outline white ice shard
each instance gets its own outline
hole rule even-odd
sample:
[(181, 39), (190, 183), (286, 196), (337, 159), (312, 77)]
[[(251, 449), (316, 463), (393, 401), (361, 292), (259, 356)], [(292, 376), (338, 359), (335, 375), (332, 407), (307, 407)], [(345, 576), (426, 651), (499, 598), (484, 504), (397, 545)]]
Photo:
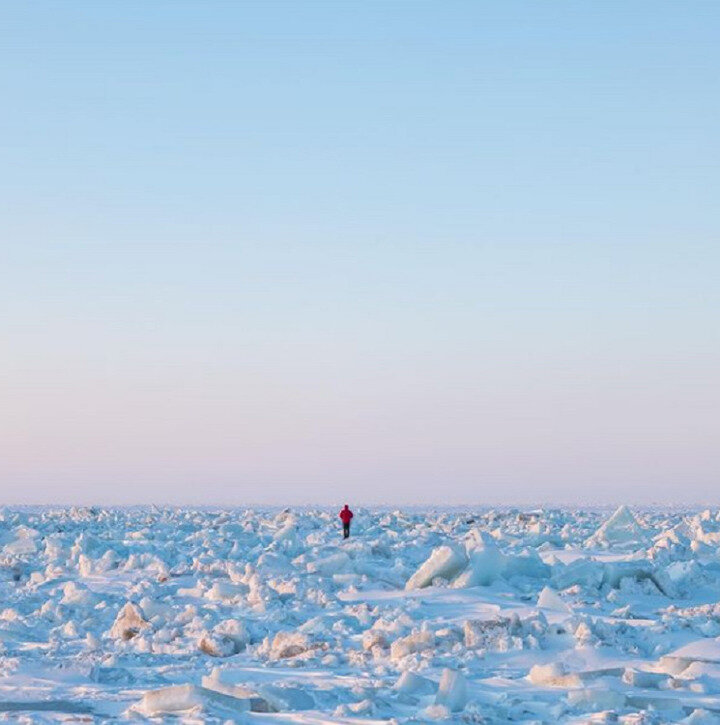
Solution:
[(420, 631), (398, 639), (392, 643), (390, 651), (391, 659), (396, 660), (400, 659), (410, 654), (435, 648), (435, 637), (433, 633), (428, 631)]
[(452, 714), (449, 708), (445, 705), (433, 704), (421, 711), (422, 718), (419, 722), (430, 721), (445, 721), (451, 719)]
[(582, 685), (582, 678), (577, 674), (568, 672), (567, 668), (563, 663), (557, 662), (552, 662), (547, 664), (537, 664), (531, 667), (528, 675), (528, 679), (533, 685), (551, 687), (578, 687)]
[(249, 699), (242, 699), (194, 685), (187, 684), (166, 687), (146, 692), (140, 702), (133, 708), (138, 712), (149, 717), (156, 717), (161, 715), (181, 712), (189, 710), (216, 710), (229, 714), (237, 715), (250, 710), (250, 704)]
[(33, 538), (22, 536), (4, 546), (3, 553), (7, 555), (20, 556), (35, 554), (37, 550), (37, 545)]
[(212, 601), (237, 601), (247, 592), (248, 588), (243, 586), (239, 586), (226, 581), (219, 581), (214, 583), (210, 589), (204, 593), (205, 597)]
[(637, 688), (654, 689), (666, 689), (669, 685), (669, 678), (666, 673), (649, 671), (632, 668), (626, 668), (622, 678), (623, 682)]
[(118, 614), (109, 632), (110, 637), (115, 639), (128, 640), (132, 638), (145, 629), (151, 626), (149, 622), (144, 617), (138, 606), (128, 601)]
[(409, 579), (405, 586), (406, 590), (420, 589), (431, 585), (434, 579), (439, 577), (450, 581), (466, 567), (468, 561), (465, 552), (448, 545), (444, 545), (434, 549), (430, 556)]
[(621, 505), (586, 541), (586, 546), (619, 547), (625, 547), (642, 543), (647, 539), (646, 532), (640, 525), (630, 510), (626, 505)]
[(313, 646), (306, 634), (299, 632), (281, 631), (276, 634), (272, 641), (269, 654), (271, 659), (285, 659), (297, 656), (311, 650)]
[(541, 591), (539, 595), (537, 604), (539, 608), (548, 609), (556, 612), (565, 613), (571, 613), (571, 609), (562, 599), (554, 589), (546, 586)]
[(308, 572), (327, 576), (347, 571), (351, 568), (351, 559), (346, 553), (341, 551), (318, 560), (311, 562), (307, 565)]
[(707, 710), (700, 708), (696, 708), (685, 718), (679, 721), (680, 722), (686, 725), (717, 725), (718, 720), (716, 712)]
[(284, 522), (281, 527), (277, 530), (273, 536), (273, 541), (292, 541), (295, 539), (297, 530), (297, 518), (293, 515), (288, 515), (284, 520)]
[(549, 578), (552, 572), (551, 567), (544, 563), (538, 554), (534, 549), (527, 549), (520, 554), (506, 557), (502, 573), (504, 579), (511, 580), (515, 577), (522, 579), (545, 579)]
[(253, 683), (246, 681), (247, 673), (241, 669), (237, 670), (214, 668), (210, 675), (202, 678), (202, 687), (243, 699), (249, 699), (251, 711), (260, 712), (296, 711), (313, 709), (316, 705), (314, 698), (305, 688), (283, 685)]
[(567, 694), (567, 698), (570, 705), (593, 711), (610, 710), (622, 708), (625, 705), (626, 697), (624, 693), (606, 688), (587, 688), (571, 689)]
[(237, 647), (235, 641), (229, 636), (217, 633), (207, 633), (200, 638), (198, 642), (198, 649), (206, 654), (215, 657), (228, 657), (237, 653)]
[(458, 671), (447, 668), (445, 668), (442, 674), (435, 702), (436, 705), (442, 705), (448, 708), (452, 712), (458, 712), (463, 710), (467, 703), (467, 687), (465, 677)]
[(435, 693), (438, 687), (437, 683), (414, 672), (408, 670), (403, 673), (395, 684), (393, 690), (407, 694), (426, 695)]
[(469, 566), (453, 581), (453, 588), (464, 588), (478, 586), (487, 586), (491, 584), (500, 576), (505, 565), (506, 558), (499, 550), (494, 540), (488, 534), (477, 532), (474, 537), (472, 542), (468, 547)]
[(367, 651), (371, 650), (375, 647), (378, 647), (382, 649), (387, 647), (387, 639), (385, 633), (378, 629), (371, 629), (364, 631), (362, 638), (362, 643), (363, 649)]
[(574, 585), (580, 585), (587, 588), (599, 588), (603, 580), (605, 570), (602, 563), (589, 559), (579, 558), (566, 565), (559, 561), (553, 565), (552, 578), (552, 582), (556, 589), (565, 589)]
[(720, 637), (714, 638), (703, 638), (694, 640), (660, 658), (660, 666), (664, 672), (674, 675), (680, 674), (695, 662), (720, 664)]

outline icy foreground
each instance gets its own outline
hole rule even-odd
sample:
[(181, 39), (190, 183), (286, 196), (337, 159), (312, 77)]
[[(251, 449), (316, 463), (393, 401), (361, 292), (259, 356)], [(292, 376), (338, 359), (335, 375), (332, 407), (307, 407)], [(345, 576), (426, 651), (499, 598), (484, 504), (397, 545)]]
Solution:
[(400, 513), (356, 511), (352, 539), (342, 542), (337, 514), (317, 511), (68, 510), (2, 511), (0, 521), (2, 564), (0, 719), (25, 722), (150, 721), (280, 723), (423, 722), (720, 723), (720, 514), (643, 512), (622, 508), (613, 514), (564, 510)]

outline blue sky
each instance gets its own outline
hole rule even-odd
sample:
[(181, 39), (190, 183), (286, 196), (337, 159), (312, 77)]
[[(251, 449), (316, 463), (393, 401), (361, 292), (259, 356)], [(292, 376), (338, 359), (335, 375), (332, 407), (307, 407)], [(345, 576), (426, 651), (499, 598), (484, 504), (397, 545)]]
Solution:
[(0, 331), (4, 351), (0, 389), (0, 491), (7, 502), (355, 502), (718, 501), (717, 433), (719, 342), (720, 6), (712, 2), (322, 2), (183, 2), (11, 2), (0, 8)]

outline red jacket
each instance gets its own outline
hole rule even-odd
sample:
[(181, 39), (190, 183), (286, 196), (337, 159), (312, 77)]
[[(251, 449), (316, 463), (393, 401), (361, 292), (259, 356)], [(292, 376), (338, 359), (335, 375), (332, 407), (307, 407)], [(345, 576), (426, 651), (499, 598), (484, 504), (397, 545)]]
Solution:
[(344, 524), (349, 524), (351, 519), (353, 518), (353, 513), (348, 506), (344, 506), (346, 507), (338, 514)]

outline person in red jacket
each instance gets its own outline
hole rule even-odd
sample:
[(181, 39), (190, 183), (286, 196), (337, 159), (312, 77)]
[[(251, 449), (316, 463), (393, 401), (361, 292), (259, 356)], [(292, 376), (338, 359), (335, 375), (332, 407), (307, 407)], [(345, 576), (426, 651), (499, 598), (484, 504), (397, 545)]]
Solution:
[(349, 538), (350, 532), (350, 523), (353, 516), (353, 512), (349, 508), (346, 503), (344, 507), (339, 514), (339, 516), (343, 524), (343, 538), (345, 539)]

